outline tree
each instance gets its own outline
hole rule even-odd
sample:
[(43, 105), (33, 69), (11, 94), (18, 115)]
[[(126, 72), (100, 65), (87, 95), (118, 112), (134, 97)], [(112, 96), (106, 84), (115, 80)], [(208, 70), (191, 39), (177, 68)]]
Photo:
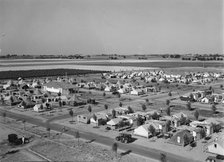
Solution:
[(154, 112), (151, 117), (152, 117), (153, 120), (158, 120), (160, 116), (155, 112)]
[(112, 118), (116, 118), (116, 112), (113, 108), (112, 113)]
[(149, 132), (154, 136), (156, 132), (155, 128), (151, 125), (150, 125), (148, 129)]
[(139, 114), (136, 120), (137, 120), (137, 124), (136, 122), (137, 126), (138, 126), (142, 125), (144, 122), (142, 118), (142, 116), (141, 118)]
[(169, 91), (168, 96), (171, 97), (172, 95), (171, 91)]
[(212, 123), (213, 131), (215, 133), (221, 132), (220, 131), (222, 128), (221, 124), (216, 124)]
[(2, 106), (5, 102), (4, 103), (4, 98), (1, 94), (1, 98), (0, 98)]
[(60, 109), (62, 106), (62, 102), (63, 101), (59, 100), (59, 105)]
[(97, 117), (94, 113), (92, 117), (94, 120), (95, 121), (97, 121)]
[(169, 106), (170, 104), (170, 100), (167, 99), (166, 101), (166, 105)]
[(211, 85), (209, 88), (209, 90), (212, 90), (213, 89)]
[(48, 135), (50, 138), (50, 132), (51, 128), (48, 126), (47, 125), (46, 130), (48, 131)]
[(191, 102), (187, 102), (186, 107), (187, 105), (187, 109), (190, 111), (191, 109), (192, 111)]
[(145, 100), (147, 105), (148, 103), (149, 105), (149, 99), (147, 98)]
[(171, 112), (170, 107), (167, 107), (166, 112), (169, 117), (171, 114)]
[(76, 131), (75, 134), (75, 138), (78, 139), (78, 144), (79, 146), (79, 141), (80, 135), (79, 131)]
[(217, 110), (217, 108), (215, 104), (214, 103), (211, 107), (211, 108), (213, 112), (213, 114), (215, 114)]
[(105, 110), (108, 110), (108, 105), (106, 103), (104, 106)]
[(118, 145), (115, 141), (115, 143), (113, 143), (112, 147), (112, 151), (115, 152), (116, 159), (117, 157), (117, 153)]
[(88, 109), (89, 113), (91, 113), (92, 112), (92, 108), (89, 104)]
[(3, 112), (2, 115), (4, 119), (4, 123), (6, 123), (6, 115), (7, 117), (6, 112)]
[(162, 153), (160, 155), (160, 161), (163, 162), (167, 162), (166, 154)]
[(49, 103), (46, 103), (46, 107), (47, 109), (51, 109), (51, 107)]
[(72, 109), (69, 111), (69, 113), (72, 118), (72, 123), (73, 121), (73, 119), (74, 113)]
[(170, 131), (171, 129), (171, 121), (169, 120), (167, 121), (165, 127), (166, 125), (166, 132)]
[(129, 106), (128, 107), (128, 113), (134, 113), (133, 109)]
[(121, 101), (119, 104), (119, 105), (121, 108), (123, 104), (122, 103)]
[(24, 128), (25, 131), (25, 126), (26, 120), (24, 118), (22, 121)]
[(12, 96), (9, 97), (11, 98), (9, 98), (11, 106), (13, 105), (14, 100)]
[(186, 116), (185, 118), (182, 113), (180, 120), (180, 123), (181, 125), (185, 125), (187, 122)]
[(117, 95), (119, 99), (121, 96), (121, 94), (119, 93)]
[(197, 110), (194, 112), (194, 116), (197, 121), (199, 117), (199, 111)]
[(194, 97), (192, 93), (191, 92), (189, 96), (190, 100), (190, 101), (194, 101)]
[(142, 110), (145, 111), (146, 111), (147, 108), (145, 104), (142, 104)]

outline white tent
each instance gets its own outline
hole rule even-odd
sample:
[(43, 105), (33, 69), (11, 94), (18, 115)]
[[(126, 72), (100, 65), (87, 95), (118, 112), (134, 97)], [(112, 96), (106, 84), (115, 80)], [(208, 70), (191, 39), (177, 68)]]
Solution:
[(143, 125), (142, 125), (135, 129), (134, 130), (134, 135), (136, 135), (148, 138), (149, 134), (148, 127), (150, 126), (147, 124)]

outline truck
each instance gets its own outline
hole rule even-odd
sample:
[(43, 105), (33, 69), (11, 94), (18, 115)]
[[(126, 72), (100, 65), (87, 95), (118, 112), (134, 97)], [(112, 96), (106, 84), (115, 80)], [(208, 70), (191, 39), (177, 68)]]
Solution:
[[(8, 138), (9, 143), (15, 145), (19, 145), (23, 144), (22, 138), (18, 138), (18, 135), (16, 134), (10, 134), (9, 133)], [(24, 140), (24, 144), (29, 143), (29, 138), (26, 138), (25, 136)]]

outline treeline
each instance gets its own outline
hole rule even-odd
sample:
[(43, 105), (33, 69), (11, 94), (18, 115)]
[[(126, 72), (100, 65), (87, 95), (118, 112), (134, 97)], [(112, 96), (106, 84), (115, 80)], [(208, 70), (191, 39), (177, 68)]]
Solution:
[(8, 55), (4, 55), (0, 56), (0, 59), (34, 59), (34, 56), (28, 55), (24, 55), (10, 54), (6, 54)]
[[(8, 54), (6, 55), (0, 56), (1, 59), (82, 59), (86, 57), (83, 56), (78, 54), (74, 55), (22, 55), (12, 54)], [(86, 56), (88, 58), (91, 56), (88, 56), (90, 55)]]
[(189, 60), (196, 61), (194, 60), (205, 61), (220, 61), (224, 59), (221, 57), (182, 57), (182, 60)]
[(161, 56), (164, 58), (178, 58), (176, 59), (181, 58), (181, 55), (179, 54), (166, 54)]
[(0, 79), (16, 79), (20, 77), (25, 78), (29, 78), (44, 77), (57, 76), (74, 75), (90, 74), (101, 73), (107, 72), (108, 71), (103, 71), (89, 70), (71, 69), (42, 69), (40, 70), (27, 70), (9, 71), (0, 71)]

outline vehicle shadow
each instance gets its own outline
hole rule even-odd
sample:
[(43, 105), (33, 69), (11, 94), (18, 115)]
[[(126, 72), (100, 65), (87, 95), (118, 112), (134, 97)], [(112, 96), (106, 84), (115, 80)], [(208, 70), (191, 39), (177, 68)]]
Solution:
[(91, 140), (85, 142), (87, 143), (91, 143), (95, 141), (97, 139), (93, 139)]
[(132, 150), (128, 150), (119, 154), (122, 156), (124, 156), (129, 154), (133, 151)]

